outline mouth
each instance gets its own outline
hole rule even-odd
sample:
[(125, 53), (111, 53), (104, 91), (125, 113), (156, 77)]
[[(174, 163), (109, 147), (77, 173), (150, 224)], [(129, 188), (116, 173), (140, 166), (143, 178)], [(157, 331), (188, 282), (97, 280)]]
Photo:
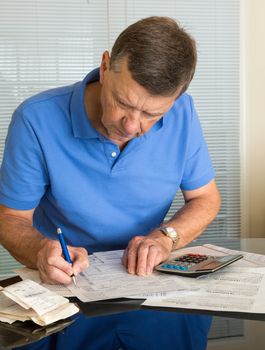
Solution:
[(133, 135), (128, 134), (124, 133), (118, 129), (116, 129), (115, 132), (117, 134), (121, 137), (123, 138), (130, 139), (135, 137), (137, 136), (133, 134)]

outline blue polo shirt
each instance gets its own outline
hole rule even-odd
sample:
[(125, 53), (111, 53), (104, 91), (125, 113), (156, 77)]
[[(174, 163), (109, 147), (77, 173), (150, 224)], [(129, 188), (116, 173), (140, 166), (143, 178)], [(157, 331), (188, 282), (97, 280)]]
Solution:
[(86, 247), (90, 252), (123, 248), (134, 235), (144, 235), (162, 222), (178, 190), (193, 190), (207, 184), (215, 176), (192, 99), (188, 94), (182, 94), (163, 118), (154, 125), (145, 135), (131, 140), (121, 153), (117, 145), (103, 136), (91, 124), (84, 108), (84, 95), (86, 84), (99, 79), (99, 70), (97, 69), (87, 75), (83, 81), (70, 86), (58, 88), (41, 93), (25, 101), (15, 111), (9, 128), (0, 175), (0, 202), (8, 207), (20, 210), (24, 210), (36, 208), (34, 216), (34, 226), (45, 235), (51, 238), (55, 238), (56, 227), (61, 227), (69, 245)]

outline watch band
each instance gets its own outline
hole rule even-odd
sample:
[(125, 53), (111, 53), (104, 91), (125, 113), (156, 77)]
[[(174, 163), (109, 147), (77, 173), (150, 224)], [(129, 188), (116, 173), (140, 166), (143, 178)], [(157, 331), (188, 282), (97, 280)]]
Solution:
[(159, 230), (165, 235), (171, 239), (173, 243), (172, 250), (178, 249), (177, 248), (180, 238), (180, 236), (178, 232), (172, 227), (168, 226), (169, 227), (163, 226), (162, 226), (157, 229)]

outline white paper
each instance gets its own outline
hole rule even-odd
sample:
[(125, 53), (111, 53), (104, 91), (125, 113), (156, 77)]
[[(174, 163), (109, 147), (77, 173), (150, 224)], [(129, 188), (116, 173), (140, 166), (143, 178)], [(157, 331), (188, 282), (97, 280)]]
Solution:
[(14, 320), (12, 321), (19, 320), (24, 321), (30, 319), (30, 317), (34, 312), (31, 310), (26, 310), (22, 307), (14, 302), (13, 300), (9, 298), (2, 292), (0, 292), (0, 317), (4, 318), (8, 318), (10, 320)]
[[(97, 252), (93, 254), (93, 257), (97, 259), (101, 262), (108, 263), (108, 262), (113, 263), (121, 262), (124, 250), (112, 250), (114, 251)], [(94, 264), (97, 261), (93, 261)]]
[(111, 253), (105, 252), (101, 254), (97, 253), (94, 254), (102, 261), (91, 262), (90, 267), (77, 276), (77, 287), (73, 285), (67, 287), (83, 302), (124, 297), (128, 297), (141, 294), (145, 296), (152, 292), (159, 292), (183, 289), (187, 282), (184, 277), (172, 276), (158, 273), (155, 270), (152, 275), (142, 276), (132, 275), (128, 273), (126, 268), (122, 265), (121, 261), (122, 251), (116, 251)]
[(53, 292), (59, 295), (66, 297), (70, 297), (74, 296), (72, 292), (64, 285), (60, 284), (50, 285), (52, 284), (47, 284), (42, 282), (38, 270), (29, 269), (29, 268), (24, 267), (22, 268), (12, 270), (23, 280), (29, 279), (39, 284)]
[(8, 317), (0, 316), (0, 322), (8, 323), (11, 324), (15, 322), (17, 320), (12, 319)]
[(186, 291), (167, 293), (166, 297), (154, 296), (149, 296), (143, 305), (166, 307), (210, 310), (223, 311), (245, 312), (256, 313), (265, 313), (265, 268), (261, 268), (235, 267), (230, 266), (222, 270), (195, 280), (196, 288), (192, 290), (187, 289)]
[(27, 309), (31, 308), (40, 316), (57, 308), (69, 302), (67, 299), (48, 290), (42, 286), (30, 280), (25, 280), (6, 287), (2, 292), (8, 297), (23, 307)]
[(21, 321), (32, 320), (36, 323), (42, 326), (46, 325), (71, 316), (80, 310), (73, 304), (63, 297), (55, 294), (34, 282), (29, 280), (25, 280), (14, 284), (3, 289), (0, 293), (0, 321), (10, 323), (10, 324), (16, 321)]
[[(188, 278), (175, 275), (165, 274), (154, 271), (153, 275), (145, 276), (130, 275), (122, 264), (121, 259), (123, 254), (123, 250), (103, 252), (98, 252), (89, 257), (90, 265), (86, 270), (77, 277), (77, 287), (73, 285), (68, 286), (72, 295), (76, 296), (83, 302), (123, 297), (148, 299), (144, 304), (148, 305), (174, 307), (181, 307), (198, 309), (219, 310), (253, 312), (265, 312), (263, 309), (263, 299), (261, 295), (264, 291), (264, 278), (265, 272), (262, 266), (265, 266), (265, 257), (262, 255), (238, 251), (207, 244), (202, 246), (184, 248), (172, 253), (170, 258), (188, 253), (208, 254), (214, 256), (243, 254), (245, 258), (235, 262), (224, 269), (209, 275), (197, 278)], [(254, 266), (259, 267), (251, 270)]]
[[(254, 253), (251, 253), (243, 251), (239, 251), (226, 248), (214, 245), (209, 244), (205, 244), (204, 247), (208, 248), (213, 251), (215, 251), (217, 256), (217, 253), (220, 253), (228, 255), (242, 254), (243, 255), (243, 259), (241, 261), (241, 267), (244, 261), (246, 263), (249, 267), (253, 266), (261, 267), (265, 267), (265, 255), (258, 254)], [(246, 264), (244, 264), (245, 267), (246, 265)]]
[(42, 326), (50, 324), (59, 320), (67, 318), (77, 313), (80, 310), (72, 303), (68, 303), (63, 305), (50, 312), (46, 313), (40, 317), (36, 316), (32, 316), (31, 319), (36, 323)]

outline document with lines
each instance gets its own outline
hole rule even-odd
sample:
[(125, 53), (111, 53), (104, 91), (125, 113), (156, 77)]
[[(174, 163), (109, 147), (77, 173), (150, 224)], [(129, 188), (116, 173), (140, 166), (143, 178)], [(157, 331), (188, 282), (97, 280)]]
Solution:
[(177, 308), (200, 309), (206, 310), (227, 311), (239, 312), (258, 313), (265, 313), (265, 267), (256, 268), (244, 267), (237, 267), (231, 266), (209, 275), (201, 277), (195, 281), (196, 286), (191, 290), (187, 289), (180, 292), (169, 292), (162, 296), (152, 295), (148, 296), (143, 305)]
[[(205, 282), (201, 278), (197, 279), (164, 274), (155, 271), (151, 276), (142, 277), (144, 276), (129, 275), (121, 263), (121, 259), (123, 251), (104, 252), (94, 253), (90, 267), (77, 277), (77, 288), (73, 285), (68, 287), (79, 299), (85, 302), (89, 301), (125, 297), (149, 299), (146, 303), (155, 295), (157, 300), (162, 296), (166, 296), (170, 292), (176, 292), (176, 295), (191, 293), (196, 297), (197, 293), (205, 289), (205, 285), (209, 287), (210, 283), (207, 276)], [(190, 252), (213, 255), (226, 255), (228, 252), (218, 251), (213, 245), (209, 246), (205, 246), (189, 247), (173, 252), (171, 256), (179, 255)], [(245, 260), (243, 259), (236, 262), (231, 266), (228, 267), (223, 271), (228, 272), (235, 267), (241, 268), (240, 274), (247, 273), (246, 269), (255, 266), (262, 266), (255, 263), (259, 257), (257, 253)], [(263, 278), (258, 278), (254, 284), (243, 288), (244, 282), (240, 284), (242, 296), (244, 292), (252, 295), (252, 299), (246, 300), (247, 303), (251, 303), (253, 299), (258, 298), (258, 291), (255, 295), (255, 290), (262, 289)], [(224, 293), (225, 297), (235, 294), (239, 284), (233, 284), (233, 276), (237, 276), (239, 270), (231, 277), (227, 277), (232, 280), (226, 286), (229, 290)], [(212, 291), (210, 296), (216, 298), (223, 295), (220, 292), (216, 293)], [(258, 267), (260, 277), (263, 273), (262, 267)], [(247, 276), (252, 275), (254, 271), (249, 270)], [(190, 308), (196, 307), (196, 303), (191, 303)], [(219, 287), (224, 284), (224, 280), (218, 283)], [(214, 278), (217, 273), (213, 273), (213, 277), (209, 276), (209, 278)], [(217, 283), (214, 279), (213, 286)], [(205, 294), (209, 299), (209, 293)], [(249, 287), (249, 291), (244, 289)]]
[(184, 288), (187, 282), (185, 278), (181, 277), (174, 277), (156, 272), (148, 276), (140, 276), (128, 274), (127, 269), (121, 264), (122, 251), (113, 251), (111, 252), (106, 252), (94, 253), (93, 259), (90, 259), (90, 266), (84, 272), (77, 276), (77, 287), (73, 285), (67, 286), (81, 301), (85, 302), (123, 297), (128, 297), (135, 294), (176, 290)]
[(68, 317), (73, 315), (79, 311), (79, 309), (67, 299), (50, 291), (42, 286), (30, 280), (24, 280), (1, 289), (0, 294), (0, 320), (3, 322), (12, 323), (17, 320), (22, 321), (31, 320), (40, 325), (43, 326)]
[(21, 267), (23, 268), (14, 269), (13, 271), (23, 280), (29, 279), (39, 284), (53, 292), (59, 295), (66, 297), (70, 297), (74, 296), (72, 292), (65, 286), (61, 284), (55, 284), (53, 285), (42, 282), (39, 274), (38, 270), (36, 270), (30, 269), (26, 267)]
[[(57, 286), (63, 288), (62, 293), (69, 293), (76, 296), (83, 302), (123, 297), (132, 298), (148, 299), (145, 303), (157, 303), (154, 305), (160, 305), (162, 299), (169, 298), (171, 304), (166, 304), (170, 307), (185, 307), (218, 310), (255, 312), (256, 306), (263, 303), (259, 298), (261, 289), (263, 292), (265, 260), (263, 255), (249, 253), (231, 250), (221, 247), (207, 244), (202, 246), (190, 247), (181, 249), (172, 253), (171, 257), (191, 252), (203, 254), (216, 255), (222, 255), (243, 253), (244, 258), (236, 262), (232, 265), (221, 271), (205, 277), (197, 279), (171, 275), (155, 272), (150, 276), (143, 277), (129, 274), (121, 262), (121, 258), (123, 254), (122, 250), (95, 253), (89, 257), (90, 263), (90, 267), (77, 277), (77, 288), (73, 284), (69, 286)], [(165, 300), (163, 300), (164, 305), (166, 306)], [(174, 296), (174, 302), (171, 300)], [(229, 296), (229, 304), (227, 296)]]

